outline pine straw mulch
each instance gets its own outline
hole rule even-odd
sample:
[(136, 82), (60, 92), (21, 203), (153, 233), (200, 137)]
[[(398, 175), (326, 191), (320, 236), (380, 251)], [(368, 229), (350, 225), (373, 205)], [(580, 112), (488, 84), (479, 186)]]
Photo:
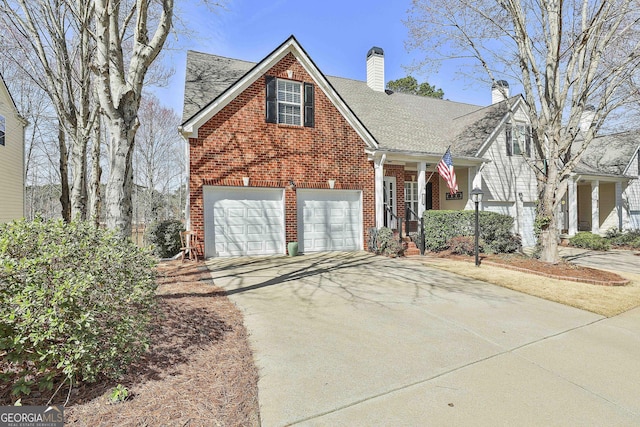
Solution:
[[(556, 279), (572, 281), (597, 285), (612, 286), (619, 286), (628, 284), (630, 281), (613, 272), (596, 269), (578, 265), (562, 260), (554, 264), (544, 262), (528, 256), (516, 253), (516, 254), (479, 254), (480, 264), (493, 265), (518, 271), (525, 272)], [(452, 254), (449, 250), (432, 255), (439, 257), (471, 262), (475, 262), (475, 258), (471, 256), (458, 255)]]
[[(248, 342), (241, 312), (226, 296), (224, 290), (215, 286), (204, 263), (184, 263), (169, 260), (158, 265), (158, 293), (160, 314), (155, 324), (150, 351), (120, 381), (104, 381), (93, 384), (74, 385), (68, 394), (68, 388), (60, 390), (53, 403), (62, 404), (69, 394), (70, 399), (65, 408), (65, 425), (82, 426), (254, 426), (260, 425), (257, 386), (258, 374)], [(109, 394), (118, 383), (126, 386), (132, 395), (124, 402), (110, 405)], [(23, 405), (44, 405), (48, 398), (22, 398)]]

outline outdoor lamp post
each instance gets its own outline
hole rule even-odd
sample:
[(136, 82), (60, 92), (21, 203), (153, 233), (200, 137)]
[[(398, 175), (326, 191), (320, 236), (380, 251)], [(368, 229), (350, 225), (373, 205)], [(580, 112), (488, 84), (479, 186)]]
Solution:
[(472, 200), (475, 205), (475, 265), (479, 267), (479, 208), (479, 204), (482, 200), (483, 193), (480, 188), (474, 188), (471, 192)]

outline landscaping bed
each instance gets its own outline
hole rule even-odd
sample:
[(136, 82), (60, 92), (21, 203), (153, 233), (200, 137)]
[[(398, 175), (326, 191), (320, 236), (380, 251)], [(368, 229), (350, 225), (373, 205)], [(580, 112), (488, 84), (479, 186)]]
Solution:
[[(479, 258), (482, 265), (496, 265), (500, 267), (512, 269), (518, 271), (522, 271), (552, 278), (606, 286), (618, 286), (628, 284), (629, 280), (624, 278), (617, 274), (612, 272), (581, 266), (562, 260), (554, 264), (541, 261), (537, 259), (520, 254), (481, 254)], [(452, 254), (449, 250), (431, 255), (464, 261), (475, 262), (475, 258), (471, 256), (458, 255)]]
[[(186, 425), (191, 426), (259, 426), (259, 416), (257, 386), (258, 376), (243, 323), (243, 317), (235, 305), (228, 300), (224, 291), (213, 285), (209, 272), (203, 263), (162, 262), (157, 268), (159, 313), (154, 323), (151, 347), (144, 357), (118, 382), (103, 380), (90, 384), (74, 384), (70, 391), (66, 384), (57, 394), (51, 403), (62, 404), (69, 399), (65, 407), (65, 425), (94, 426)], [(35, 391), (22, 399), (22, 405), (45, 405), (52, 393)], [(109, 397), (118, 383), (127, 388), (129, 395), (124, 402), (113, 403)], [(7, 394), (0, 397), (1, 405), (12, 405), (12, 399)]]

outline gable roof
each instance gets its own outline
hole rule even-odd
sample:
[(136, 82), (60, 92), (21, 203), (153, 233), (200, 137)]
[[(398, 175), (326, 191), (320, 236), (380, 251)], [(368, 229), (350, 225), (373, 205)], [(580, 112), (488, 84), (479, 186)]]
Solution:
[(24, 126), (26, 126), (26, 120), (21, 116), (14, 99), (10, 92), (8, 87), (1, 73), (0, 74), (0, 83), (1, 85), (0, 90), (4, 90), (6, 93), (16, 114), (16, 115)]
[(640, 134), (636, 131), (629, 131), (614, 134), (602, 135), (595, 138), (588, 146), (575, 169), (575, 173), (591, 175), (617, 176), (624, 175), (629, 168), (630, 163), (633, 159), (640, 146)]
[[(377, 148), (377, 143), (362, 123), (331, 85), (326, 78), (292, 35), (283, 43), (260, 62), (251, 66), (251, 63), (218, 57), (211, 63), (213, 79), (209, 80), (199, 79), (195, 71), (199, 70), (202, 76), (203, 64), (198, 67), (187, 66), (186, 87), (192, 82), (197, 82), (202, 90), (202, 96), (193, 95), (194, 88), (185, 89), (185, 116), (196, 109), (197, 105), (207, 99), (212, 99), (209, 103), (183, 122), (180, 131), (187, 137), (196, 137), (199, 128), (224, 107), (288, 54), (293, 54), (318, 87), (322, 90), (367, 145), (372, 148)], [(222, 90), (225, 84), (235, 80), (228, 88)], [(190, 103), (187, 109), (187, 93), (190, 97)], [(216, 65), (222, 69), (215, 68)], [(221, 93), (216, 92), (222, 89)]]
[(478, 157), (483, 146), (507, 115), (509, 104), (513, 105), (523, 99), (520, 95), (489, 107), (400, 93), (373, 91), (366, 82), (338, 77), (324, 76), (300, 46), (293, 35), (259, 63), (245, 61), (192, 51), (188, 51), (182, 133), (195, 136), (199, 127), (244, 89), (289, 52), (293, 53), (316, 81), (323, 83), (321, 87), (365, 141), (370, 138), (370, 147), (388, 151), (440, 156), (450, 145), (453, 156)]

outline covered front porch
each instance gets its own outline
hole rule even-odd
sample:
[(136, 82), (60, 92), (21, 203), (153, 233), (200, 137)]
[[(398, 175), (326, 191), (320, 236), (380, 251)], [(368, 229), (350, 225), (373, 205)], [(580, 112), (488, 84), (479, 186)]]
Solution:
[(418, 230), (418, 222), (425, 210), (462, 210), (475, 208), (471, 199), (471, 190), (475, 187), (481, 187), (479, 170), (482, 163), (482, 159), (455, 159), (455, 170), (458, 187), (458, 191), (452, 195), (445, 181), (441, 178), (436, 169), (440, 158), (435, 156), (427, 159), (415, 159), (386, 153), (378, 156), (374, 159), (375, 173), (375, 196), (376, 228), (387, 227), (402, 232), (403, 236)]
[(612, 229), (623, 230), (624, 218), (623, 193), (628, 183), (628, 179), (620, 177), (589, 175), (575, 175), (569, 179), (567, 190), (560, 205), (559, 226), (560, 231), (570, 237), (581, 231), (587, 231), (597, 234), (603, 234)]

